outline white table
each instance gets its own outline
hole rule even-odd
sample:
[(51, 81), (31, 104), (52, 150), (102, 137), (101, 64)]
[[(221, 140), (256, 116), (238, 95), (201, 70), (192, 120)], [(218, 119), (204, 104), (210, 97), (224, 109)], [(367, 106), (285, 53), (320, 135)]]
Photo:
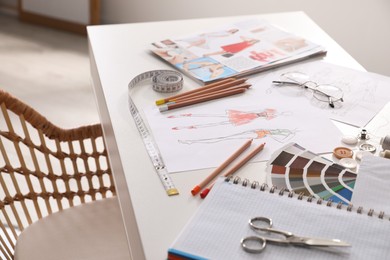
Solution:
[[(172, 175), (172, 180), (181, 193), (176, 196), (167, 196), (159, 179), (155, 172), (133, 120), (128, 110), (127, 85), (132, 78), (145, 71), (157, 69), (172, 69), (168, 65), (148, 52), (151, 42), (188, 33), (202, 30), (246, 18), (246, 16), (203, 19), (112, 25), (94, 26), (88, 27), (88, 35), (90, 43), (91, 72), (102, 124), (114, 175), (125, 226), (133, 259), (165, 259), (167, 250), (170, 245), (200, 204), (202, 200), (191, 195), (190, 190), (210, 173), (210, 169)], [(257, 15), (253, 17), (263, 18), (276, 25), (326, 47), (328, 51), (325, 61), (360, 70), (365, 69), (359, 64), (306, 15), (302, 12)], [(162, 96), (154, 91), (146, 84), (142, 84), (134, 93), (133, 98), (139, 108), (146, 104), (150, 104)], [(256, 170), (264, 168), (265, 163), (255, 163), (246, 166), (246, 173), (250, 176)], [(185, 89), (190, 89), (198, 86), (195, 82), (185, 77)], [(265, 181), (265, 170), (263, 179), (257, 181)]]

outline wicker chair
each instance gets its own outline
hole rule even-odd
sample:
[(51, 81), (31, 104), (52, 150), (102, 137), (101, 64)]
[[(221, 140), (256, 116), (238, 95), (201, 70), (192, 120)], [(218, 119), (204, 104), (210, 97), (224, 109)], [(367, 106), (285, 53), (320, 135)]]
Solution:
[(115, 193), (115, 188), (102, 135), (102, 130), (99, 124), (67, 130), (58, 128), (30, 107), (4, 91), (0, 90), (0, 223), (0, 259), (129, 259), (127, 243), (118, 203)]

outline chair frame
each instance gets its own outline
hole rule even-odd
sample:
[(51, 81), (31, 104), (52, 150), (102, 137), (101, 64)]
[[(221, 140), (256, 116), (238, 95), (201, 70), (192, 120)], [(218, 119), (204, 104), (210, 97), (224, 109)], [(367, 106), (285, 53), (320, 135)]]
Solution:
[[(4, 119), (3, 125), (0, 129), (0, 155), (3, 159), (0, 163), (0, 186), (4, 193), (0, 198), (0, 259), (14, 259), (15, 245), (19, 235), (29, 225), (49, 215), (73, 206), (116, 195), (113, 178), (104, 142), (101, 124), (90, 125), (72, 129), (61, 129), (53, 124), (32, 108), (6, 92), (0, 90), (0, 113)], [(11, 161), (5, 140), (15, 153)], [(39, 142), (35, 141), (31, 136), (32, 131), (39, 137)], [(56, 160), (58, 172), (54, 172), (53, 160)], [(19, 121), (17, 125), (21, 134), (16, 131), (15, 120)], [(32, 163), (27, 164), (26, 155)], [(27, 187), (23, 193), (22, 187)]]

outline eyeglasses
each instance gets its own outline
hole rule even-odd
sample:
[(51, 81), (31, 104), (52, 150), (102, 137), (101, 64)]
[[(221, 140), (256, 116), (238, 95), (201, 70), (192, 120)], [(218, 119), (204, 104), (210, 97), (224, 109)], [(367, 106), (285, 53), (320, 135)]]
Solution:
[(343, 91), (338, 87), (332, 85), (322, 84), (318, 84), (315, 82), (309, 80), (309, 76), (303, 73), (299, 72), (288, 72), (284, 73), (280, 76), (281, 80), (279, 81), (272, 81), (272, 83), (280, 85), (285, 85), (283, 84), (298, 86), (312, 91), (313, 97), (319, 101), (328, 103), (330, 107), (335, 108), (335, 102), (343, 102)]

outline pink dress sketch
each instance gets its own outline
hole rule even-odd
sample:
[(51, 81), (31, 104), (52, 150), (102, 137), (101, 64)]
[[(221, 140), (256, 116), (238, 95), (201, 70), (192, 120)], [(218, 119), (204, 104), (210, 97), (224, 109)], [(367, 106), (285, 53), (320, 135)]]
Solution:
[(288, 115), (288, 112), (278, 113), (275, 109), (269, 108), (259, 111), (243, 111), (231, 109), (227, 110), (225, 114), (195, 114), (189, 113), (185, 114), (175, 115), (168, 116), (168, 118), (176, 118), (189, 117), (193, 118), (197, 117), (218, 118), (222, 118), (226, 120), (203, 124), (197, 124), (185, 126), (177, 126), (172, 128), (172, 130), (191, 129), (195, 129), (209, 127), (224, 125), (228, 125), (238, 126), (242, 125), (247, 124), (257, 119), (261, 119), (270, 120), (278, 116), (283, 115)]

